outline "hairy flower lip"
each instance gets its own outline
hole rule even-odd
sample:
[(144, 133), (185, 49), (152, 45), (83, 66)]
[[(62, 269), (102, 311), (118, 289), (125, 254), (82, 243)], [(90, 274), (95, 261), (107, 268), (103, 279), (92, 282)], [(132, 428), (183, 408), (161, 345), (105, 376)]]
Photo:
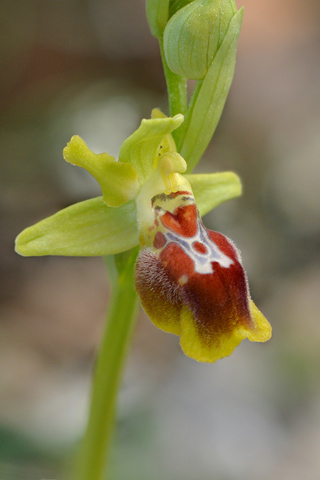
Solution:
[(265, 341), (271, 337), (271, 327), (259, 311), (252, 308), (246, 274), (241, 264), (239, 252), (232, 242), (222, 234), (208, 230), (203, 225), (193, 197), (192, 190), (173, 192), (169, 195), (159, 194), (152, 199), (153, 217), (153, 225), (149, 225), (144, 244), (138, 257), (135, 270), (135, 285), (143, 307), (154, 324), (165, 331), (179, 335), (182, 349), (189, 356), (201, 362), (213, 362), (232, 353), (235, 347), (245, 338), (254, 341)]

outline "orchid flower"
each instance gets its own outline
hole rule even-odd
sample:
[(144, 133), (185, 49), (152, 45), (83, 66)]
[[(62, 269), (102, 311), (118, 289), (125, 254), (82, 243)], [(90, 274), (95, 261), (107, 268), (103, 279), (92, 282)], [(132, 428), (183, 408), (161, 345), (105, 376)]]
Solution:
[(234, 244), (223, 235), (206, 229), (200, 218), (222, 202), (241, 194), (241, 185), (237, 176), (231, 172), (208, 174), (185, 174), (188, 165), (178, 152), (171, 133), (183, 123), (183, 115), (179, 114), (171, 118), (164, 115), (155, 108), (150, 119), (143, 119), (139, 128), (122, 144), (118, 161), (106, 153), (94, 154), (80, 137), (74, 136), (64, 150), (64, 158), (70, 163), (84, 168), (93, 175), (100, 184), (103, 196), (75, 204), (26, 229), (17, 238), (15, 251), (25, 256), (57, 255), (80, 256), (111, 255), (129, 250), (139, 244), (140, 250), (135, 269), (135, 286), (143, 307), (154, 324), (163, 330), (180, 336), (182, 348), (185, 354), (201, 362), (213, 362), (220, 358), (231, 354), (235, 347), (245, 338), (262, 343), (271, 337), (271, 326), (250, 299), (246, 275), (241, 263), (240, 255)]
[(122, 144), (117, 160), (106, 153), (94, 154), (79, 136), (73, 136), (63, 152), (67, 162), (85, 169), (100, 183), (102, 196), (75, 204), (23, 231), (16, 239), (16, 251), (25, 256), (40, 255), (106, 256), (112, 289), (108, 318), (97, 359), (93, 384), (89, 418), (76, 476), (80, 480), (102, 480), (113, 429), (114, 411), (121, 375), (137, 311), (137, 293), (143, 307), (153, 323), (161, 329), (179, 336), (182, 349), (186, 355), (201, 362), (212, 362), (229, 355), (244, 338), (263, 343), (271, 337), (271, 326), (250, 298), (248, 283), (239, 252), (232, 242), (222, 234), (206, 229), (202, 221), (203, 216), (221, 203), (242, 194), (240, 179), (232, 172), (201, 174), (191, 174), (205, 151), (218, 124), (232, 81), (235, 67), (237, 44), (242, 22), (243, 8), (238, 9), (234, 0), (146, 0), (146, 13), (151, 32), (158, 40), (167, 87), (170, 117), (154, 108), (151, 118), (142, 120), (140, 127)]

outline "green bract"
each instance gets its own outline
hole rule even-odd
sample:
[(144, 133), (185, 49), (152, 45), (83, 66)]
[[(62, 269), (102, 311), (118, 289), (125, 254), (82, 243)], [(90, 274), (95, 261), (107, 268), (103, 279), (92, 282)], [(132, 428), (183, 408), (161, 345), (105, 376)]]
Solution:
[(230, 22), (227, 32), (204, 79), (198, 82), (188, 111), (178, 147), (181, 154), (186, 160), (188, 164), (188, 172), (192, 170), (198, 162), (206, 149), (213, 135), (218, 123), (224, 107), (231, 84), (233, 79), (235, 67), (237, 44), (243, 17), (243, 7), (235, 14)]
[[(156, 170), (159, 159), (165, 156), (178, 156), (171, 134), (183, 121), (183, 116), (166, 117), (157, 110), (153, 110), (153, 118), (143, 120), (140, 126), (122, 145), (118, 162), (107, 154), (93, 154), (80, 137), (73, 137), (63, 152), (68, 162), (82, 167), (89, 171), (101, 185), (103, 196), (78, 203), (60, 211), (55, 214), (24, 230), (16, 239), (16, 251), (20, 254), (26, 256), (61, 255), (70, 256), (95, 256), (116, 254), (130, 249), (139, 244), (138, 202), (151, 203), (152, 192), (147, 193), (148, 198), (142, 198), (141, 192)], [(239, 178), (231, 172), (190, 175), (185, 175), (192, 188), (201, 215), (205, 214), (222, 202), (241, 194), (241, 186)]]

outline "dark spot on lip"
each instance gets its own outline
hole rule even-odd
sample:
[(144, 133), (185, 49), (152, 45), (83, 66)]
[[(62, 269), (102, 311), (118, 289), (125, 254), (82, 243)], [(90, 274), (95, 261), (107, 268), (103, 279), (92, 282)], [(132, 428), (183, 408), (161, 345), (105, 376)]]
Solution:
[(206, 246), (202, 242), (196, 241), (194, 242), (193, 242), (192, 246), (198, 253), (202, 254), (206, 254), (208, 251)]
[(160, 249), (164, 247), (166, 243), (166, 239), (164, 235), (161, 232), (157, 232), (154, 239), (153, 244), (154, 248), (159, 249)]

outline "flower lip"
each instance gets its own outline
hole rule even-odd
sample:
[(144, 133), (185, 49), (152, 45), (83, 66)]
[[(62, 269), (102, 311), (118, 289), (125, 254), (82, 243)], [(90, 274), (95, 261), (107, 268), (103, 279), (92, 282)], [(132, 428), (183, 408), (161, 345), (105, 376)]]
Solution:
[(192, 189), (163, 194), (152, 197), (153, 224), (149, 226), (149, 230), (137, 261), (135, 275), (136, 289), (140, 297), (142, 305), (155, 325), (166, 331), (180, 335), (182, 348), (187, 355), (200, 361), (212, 362), (231, 353), (240, 342), (247, 337), (252, 341), (266, 341), (271, 335), (270, 326), (263, 316), (252, 307), (246, 275), (241, 263), (238, 251), (231, 241), (222, 234), (205, 229), (193, 198)]

